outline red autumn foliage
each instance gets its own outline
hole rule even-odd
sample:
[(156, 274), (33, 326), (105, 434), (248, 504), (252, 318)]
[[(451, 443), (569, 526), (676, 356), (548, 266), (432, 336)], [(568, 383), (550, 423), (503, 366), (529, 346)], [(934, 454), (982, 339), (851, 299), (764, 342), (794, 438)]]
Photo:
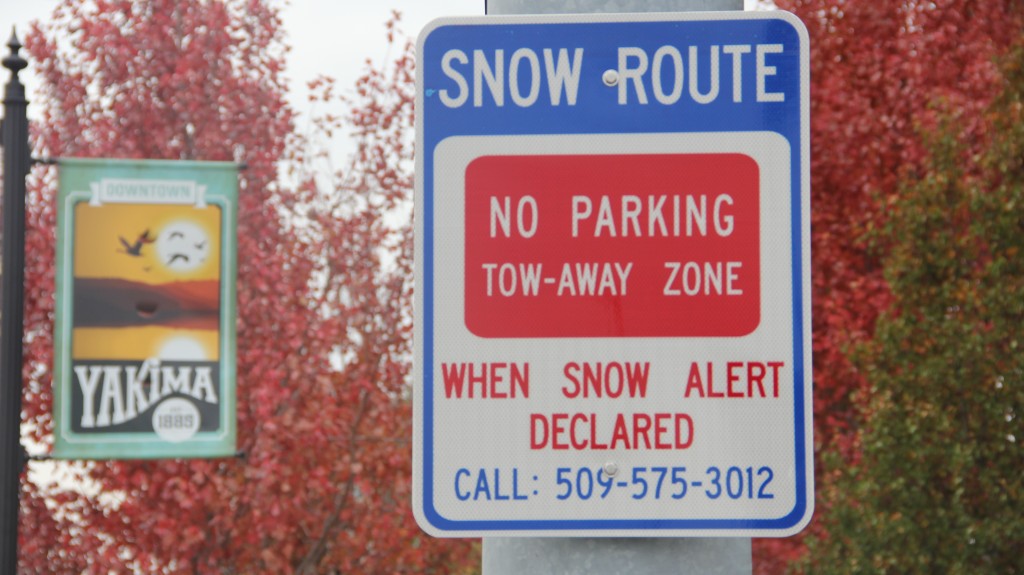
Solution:
[[(408, 44), (387, 68), (368, 68), (344, 121), (355, 128), (360, 151), (347, 170), (323, 172), (317, 138), (296, 136), (282, 72), (285, 48), (277, 4), (258, 0), (103, 0), (87, 3), (70, 0), (60, 3), (50, 24), (33, 29), (25, 39), (31, 64), (44, 80), (33, 135), (36, 156), (232, 160), (248, 164), (240, 174), (237, 371), (239, 448), (246, 455), (236, 459), (98, 462), (60, 466), (71, 479), (49, 487), (24, 482), (20, 543), (20, 572), (271, 573), (422, 573), (458, 571), (472, 555), (470, 542), (430, 539), (421, 534), (410, 513), (410, 364), (411, 223), (387, 214), (402, 210), (411, 194), (412, 60)], [(54, 275), (55, 171), (37, 168), (30, 179), (24, 410), (34, 444), (52, 443), (51, 380)], [(316, 125), (321, 134), (339, 126), (340, 118), (324, 117)]]

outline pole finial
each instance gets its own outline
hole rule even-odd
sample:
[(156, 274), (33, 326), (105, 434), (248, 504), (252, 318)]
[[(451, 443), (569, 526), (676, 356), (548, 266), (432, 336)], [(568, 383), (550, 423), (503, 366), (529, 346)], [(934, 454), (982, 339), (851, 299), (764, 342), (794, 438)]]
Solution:
[(4, 57), (2, 61), (4, 67), (12, 71), (13, 75), (16, 77), (19, 71), (27, 67), (28, 63), (24, 58), (19, 55), (19, 51), (23, 47), (17, 37), (15, 28), (12, 26), (12, 33), (7, 45), (10, 50), (10, 54)]

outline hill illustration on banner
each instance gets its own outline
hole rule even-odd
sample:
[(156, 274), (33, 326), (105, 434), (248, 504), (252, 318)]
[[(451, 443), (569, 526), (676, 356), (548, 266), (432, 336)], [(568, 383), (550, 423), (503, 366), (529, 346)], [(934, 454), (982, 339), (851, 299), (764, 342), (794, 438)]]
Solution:
[(218, 326), (219, 300), (219, 282), (207, 280), (175, 282), (156, 285), (114, 278), (75, 278), (74, 323), (78, 328), (97, 327), (109, 328), (154, 325), (202, 330), (216, 330)]

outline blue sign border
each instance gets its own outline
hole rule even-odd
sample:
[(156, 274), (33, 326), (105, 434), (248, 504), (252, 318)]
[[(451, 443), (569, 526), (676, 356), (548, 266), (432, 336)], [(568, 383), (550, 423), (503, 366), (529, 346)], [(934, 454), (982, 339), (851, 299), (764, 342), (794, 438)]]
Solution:
[[(422, 32), (418, 43), (417, 146), (418, 191), (423, 195), (421, 254), (423, 263), (422, 308), (417, 321), (422, 322), (422, 360), (416, 367), (421, 384), (416, 400), (422, 403), (422, 417), (413, 433), (419, 434), (423, 452), (414, 454), (414, 466), (420, 466), (422, 515), (439, 534), (460, 536), (465, 532), (505, 534), (520, 532), (591, 532), (594, 536), (624, 531), (670, 532), (692, 531), (765, 535), (793, 533), (809, 522), (813, 506), (810, 452), (809, 383), (809, 302), (804, 300), (810, 246), (805, 243), (809, 214), (803, 213), (809, 203), (809, 43), (806, 27), (793, 15), (782, 11), (660, 14), (535, 16), (436, 20)], [(796, 488), (796, 503), (790, 513), (776, 519), (452, 520), (441, 515), (434, 506), (434, 252), (434, 153), (440, 143), (452, 136), (736, 132), (775, 131), (789, 141), (791, 153), (791, 237)], [(445, 107), (439, 100), (440, 89), (455, 90), (441, 67), (441, 54), (450, 49), (491, 51), (498, 48), (584, 46), (585, 52), (583, 78), (600, 77), (600, 70), (617, 68), (607, 55), (620, 46), (638, 46), (651, 53), (669, 39), (674, 46), (696, 46), (705, 53), (711, 44), (784, 44), (784, 55), (773, 55), (778, 74), (766, 79), (766, 92), (786, 94), (785, 102), (768, 105), (754, 102), (738, 106), (731, 101), (732, 79), (723, 73), (719, 97), (711, 104), (699, 104), (683, 96), (676, 104), (619, 105), (614, 88), (588, 93), (582, 85), (576, 106), (553, 106), (542, 95), (532, 107), (520, 108), (507, 101), (499, 110), (487, 94), (482, 106)], [(755, 80), (750, 60), (741, 81), (749, 88)]]

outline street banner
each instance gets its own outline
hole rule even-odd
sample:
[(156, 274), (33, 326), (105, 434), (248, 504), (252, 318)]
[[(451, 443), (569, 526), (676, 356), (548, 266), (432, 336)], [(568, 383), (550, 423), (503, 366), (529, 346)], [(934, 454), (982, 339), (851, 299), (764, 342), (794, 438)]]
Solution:
[(135, 459), (215, 457), (235, 454), (235, 368), (237, 167), (235, 163), (150, 160), (61, 159), (57, 205), (55, 362), (54, 371), (55, 459)]

